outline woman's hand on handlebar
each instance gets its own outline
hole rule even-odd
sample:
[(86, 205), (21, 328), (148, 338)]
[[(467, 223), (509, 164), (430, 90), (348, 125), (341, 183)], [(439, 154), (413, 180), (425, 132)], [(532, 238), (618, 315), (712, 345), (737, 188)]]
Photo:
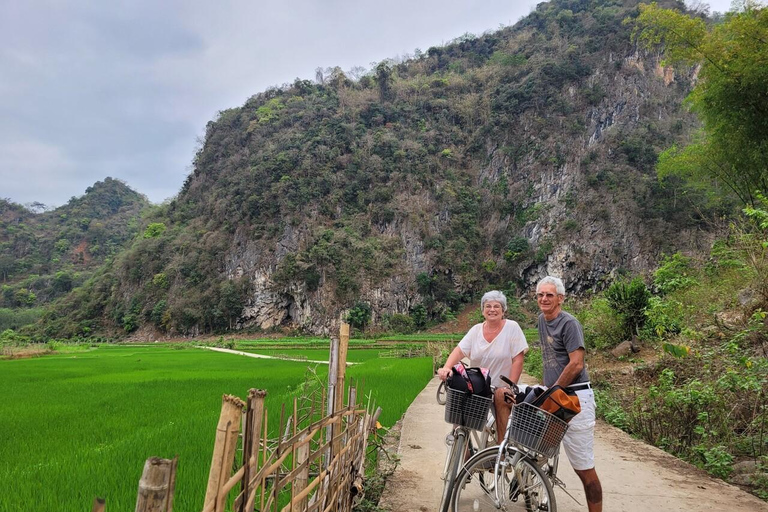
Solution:
[(519, 389), (516, 383), (510, 380), (507, 376), (503, 375), (500, 375), (501, 380), (508, 384), (511, 390), (514, 394), (518, 394), (519, 393)]
[(442, 381), (445, 381), (450, 375), (452, 371), (450, 369), (442, 368), (442, 367), (438, 369), (437, 373), (439, 377)]

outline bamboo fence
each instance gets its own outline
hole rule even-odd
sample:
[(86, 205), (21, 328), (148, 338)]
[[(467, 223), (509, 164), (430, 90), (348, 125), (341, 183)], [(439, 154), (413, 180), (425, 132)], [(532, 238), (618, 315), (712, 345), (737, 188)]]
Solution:
[[(351, 385), (344, 394), (346, 361), (350, 326), (342, 324), (339, 336), (332, 339), (328, 387), (320, 389), (320, 396), (309, 397), (301, 404), (294, 398), (292, 410), (287, 413), (285, 403), (281, 409), (277, 439), (268, 440), (268, 413), (264, 404), (266, 390), (250, 389), (246, 401), (231, 395), (223, 395), (221, 414), (217, 425), (214, 449), (202, 512), (224, 512), (230, 510), (237, 512), (310, 512), (351, 511), (356, 500), (362, 497), (364, 469), (369, 431), (375, 427), (380, 408), (374, 414), (370, 403), (365, 407), (358, 406), (358, 388)], [(151, 458), (147, 461), (139, 488), (136, 512), (172, 512), (176, 460)], [(104, 502), (94, 503), (94, 510), (104, 511)]]

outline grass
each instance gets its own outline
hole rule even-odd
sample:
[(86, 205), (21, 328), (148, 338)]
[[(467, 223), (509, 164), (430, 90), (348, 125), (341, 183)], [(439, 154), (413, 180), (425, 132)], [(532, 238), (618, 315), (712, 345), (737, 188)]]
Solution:
[[(136, 491), (144, 462), (149, 456), (179, 457), (175, 509), (196, 510), (202, 507), (222, 393), (245, 397), (250, 387), (268, 389), (267, 404), (272, 419), (269, 424), (276, 430), (280, 404), (287, 401), (304, 380), (307, 365), (303, 363), (249, 358), (194, 349), (179, 350), (168, 347), (103, 346), (93, 350), (27, 359), (0, 361), (0, 387), (3, 391), (0, 412), (0, 488), (15, 490), (0, 494), (0, 510), (81, 510), (89, 507), (96, 495), (106, 498), (108, 509), (129, 510), (135, 507)], [(431, 361), (427, 358), (406, 360), (378, 359), (368, 352), (359, 355), (362, 363), (348, 368), (348, 382), (359, 381), (383, 410), (380, 422), (387, 426), (395, 422), (431, 377)], [(324, 379), (328, 368), (320, 365), (317, 371)], [(350, 361), (359, 356), (351, 350)], [(296, 351), (307, 356), (308, 350)]]
[[(308, 349), (296, 350), (280, 348), (272, 349), (261, 349), (245, 348), (240, 350), (250, 353), (266, 355), (276, 357), (284, 356), (291, 357), (299, 356), (304, 357), (309, 360), (322, 361), (327, 361), (329, 358), (329, 349)], [(369, 361), (376, 359), (382, 350), (380, 349), (354, 349), (348, 351), (347, 361), (357, 363)]]

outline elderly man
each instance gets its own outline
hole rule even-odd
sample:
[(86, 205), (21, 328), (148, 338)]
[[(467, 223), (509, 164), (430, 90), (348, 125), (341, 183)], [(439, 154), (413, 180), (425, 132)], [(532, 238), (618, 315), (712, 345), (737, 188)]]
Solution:
[(574, 390), (579, 397), (581, 412), (572, 419), (563, 442), (563, 447), (572, 466), (584, 486), (589, 512), (602, 512), (602, 488), (594, 466), (594, 451), (595, 402), (585, 365), (585, 347), (582, 327), (576, 318), (561, 309), (565, 296), (565, 289), (562, 280), (556, 277), (547, 276), (537, 284), (536, 293), (537, 302), (541, 313), (538, 319), (538, 327), (543, 363), (543, 384), (549, 387), (556, 385)]

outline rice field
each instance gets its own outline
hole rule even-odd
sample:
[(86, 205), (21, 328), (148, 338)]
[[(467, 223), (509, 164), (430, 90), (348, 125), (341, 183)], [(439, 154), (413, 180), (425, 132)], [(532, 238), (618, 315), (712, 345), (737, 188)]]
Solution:
[[(174, 510), (183, 511), (201, 510), (223, 393), (245, 397), (250, 387), (268, 389), (267, 404), (271, 419), (278, 417), (281, 403), (289, 402), (306, 377), (306, 363), (244, 357), (191, 348), (177, 349), (170, 346), (101, 346), (97, 348), (27, 359), (0, 360), (0, 485), (0, 512), (32, 510), (80, 511), (89, 509), (96, 495), (106, 498), (107, 510), (133, 510), (144, 461), (150, 456), (179, 457)], [(376, 350), (350, 350), (348, 360), (361, 363), (348, 368), (346, 381), (357, 380), (383, 410), (380, 422), (387, 427), (395, 422), (431, 377), (432, 359), (378, 359)], [(312, 359), (327, 359), (327, 339), (323, 348), (315, 341), (290, 352)], [(327, 365), (317, 365), (318, 375), (327, 377)], [(276, 429), (277, 420), (269, 424)]]

